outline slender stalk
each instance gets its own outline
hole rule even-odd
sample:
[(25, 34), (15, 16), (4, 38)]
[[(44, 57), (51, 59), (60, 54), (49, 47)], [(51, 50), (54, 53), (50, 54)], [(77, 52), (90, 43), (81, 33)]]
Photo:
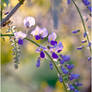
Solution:
[[(50, 55), (46, 50), (45, 53), (47, 56), (48, 56), (55, 67), (56, 70), (60, 76), (64, 79), (62, 74), (59, 70), (57, 66)], [(34, 41), (28, 38), (25, 38), (25, 40), (29, 41), (39, 47), (40, 47), (40, 45)], [(1, 34), (0, 36), (2, 37), (3, 36), (14, 36), (14, 34)], [(64, 81), (63, 80), (63, 84), (65, 91), (65, 92), (69, 92), (67, 90), (67, 88)]]
[[(83, 17), (79, 8), (75, 2), (74, 0), (72, 0), (72, 1), (76, 8), (80, 16), (84, 30), (86, 33), (88, 32), (87, 31), (85, 23)], [(87, 38), (88, 44), (90, 42), (88, 34), (87, 34)], [(91, 54), (91, 46), (89, 46), (90, 52)]]
[(14, 34), (0, 34), (1, 37), (6, 36), (14, 36)]

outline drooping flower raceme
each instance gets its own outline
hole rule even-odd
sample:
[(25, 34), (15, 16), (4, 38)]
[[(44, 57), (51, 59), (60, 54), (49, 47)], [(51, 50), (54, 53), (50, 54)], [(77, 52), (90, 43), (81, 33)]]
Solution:
[(87, 7), (90, 12), (92, 12), (92, 8), (91, 3), (89, 0), (82, 0), (83, 4)]
[[(83, 40), (87, 37), (88, 39), (87, 34), (88, 36), (87, 32), (84, 32), (83, 37), (85, 38), (81, 41), (82, 45), (78, 47), (77, 46), (77, 50), (82, 50), (85, 46), (84, 45), (85, 42), (86, 44), (87, 40)], [(80, 32), (80, 30), (75, 30), (71, 32), (74, 34), (76, 34)], [(92, 42), (88, 41), (88, 45), (86, 47), (91, 47), (91, 43)], [(88, 61), (91, 61), (92, 58), (90, 57), (88, 57)], [(90, 59), (89, 60), (89, 58), (90, 58)]]
[[(53, 67), (56, 64), (56, 66), (58, 66), (58, 64), (59, 64), (60, 67), (57, 67), (61, 69), (61, 74), (58, 74), (59, 80), (62, 83), (63, 81), (66, 81), (67, 84), (68, 84), (67, 88), (69, 88), (70, 89), (70, 92), (72, 91), (74, 91), (74, 92), (79, 92), (77, 88), (79, 87), (79, 85), (81, 85), (81, 83), (78, 82), (78, 83), (73, 82), (73, 80), (78, 80), (80, 78), (80, 75), (79, 74), (74, 74), (74, 73), (72, 73), (72, 70), (74, 68), (74, 65), (69, 63), (69, 61), (72, 59), (70, 57), (69, 55), (63, 55), (63, 54), (61, 54), (63, 49), (63, 45), (61, 41), (59, 42), (56, 41), (57, 36), (55, 32), (52, 32), (51, 34), (48, 34), (48, 32), (46, 28), (41, 28), (39, 26), (36, 26), (36, 28), (31, 33), (33, 37), (35, 37), (36, 40), (39, 40), (40, 39), (44, 40), (45, 37), (48, 37), (48, 43), (47, 46), (41, 46), (36, 49), (36, 52), (38, 52), (39, 53), (39, 56), (36, 63), (36, 67), (40, 67), (41, 64), (41, 60), (43, 60), (43, 59), (47, 59), (46, 56), (47, 55), (45, 52), (47, 51), (50, 54), (50, 56), (53, 59), (53, 62), (51, 60), (49, 60), (49, 66), (52, 71), (54, 67)], [(77, 30), (74, 32), (73, 33), (76, 33), (79, 32), (79, 30)], [(66, 79), (63, 78), (63, 76), (61, 74), (63, 74), (66, 77)], [(55, 63), (54, 61), (56, 61), (58, 64)], [(55, 64), (52, 63), (54, 62)], [(67, 80), (67, 81), (66, 80)], [(78, 84), (79, 83), (79, 84)]]
[(35, 18), (33, 17), (29, 17), (31, 16), (27, 17), (24, 19), (24, 25), (26, 28), (30, 28), (35, 25)]

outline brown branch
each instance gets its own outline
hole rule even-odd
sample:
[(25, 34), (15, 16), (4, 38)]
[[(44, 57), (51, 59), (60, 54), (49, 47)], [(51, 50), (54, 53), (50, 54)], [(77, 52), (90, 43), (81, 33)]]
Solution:
[(18, 9), (24, 2), (24, 0), (21, 0), (11, 11), (4, 19), (2, 19), (1, 23), (0, 21), (0, 26), (3, 27), (4, 25), (12, 16)]

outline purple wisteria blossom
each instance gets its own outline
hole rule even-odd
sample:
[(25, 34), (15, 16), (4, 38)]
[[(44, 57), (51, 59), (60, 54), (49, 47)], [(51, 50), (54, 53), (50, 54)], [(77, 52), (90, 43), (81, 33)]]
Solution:
[(81, 31), (79, 30), (75, 30), (71, 32), (74, 34), (75, 34)]
[(24, 33), (20, 31), (19, 32), (15, 32), (14, 35), (15, 39), (19, 40), (18, 41), (18, 44), (21, 45), (23, 45), (23, 39), (26, 38), (27, 34)]
[(45, 28), (40, 28), (39, 26), (35, 26), (37, 27), (30, 33), (35, 37), (36, 40), (42, 39), (48, 36), (48, 30)]
[[(65, 77), (66, 75), (67, 80), (71, 82), (73, 80), (79, 79), (80, 75), (78, 74), (74, 74), (71, 72), (74, 67), (74, 65), (72, 64), (68, 64), (70, 60), (71, 60), (70, 55), (65, 55), (61, 54), (64, 47), (61, 41), (59, 42), (56, 41), (57, 36), (55, 32), (53, 32), (50, 34), (48, 34), (48, 32), (46, 28), (41, 28), (38, 26), (36, 26), (36, 27), (31, 33), (36, 40), (42, 39), (43, 41), (44, 39), (44, 38), (48, 36), (48, 42), (47, 46), (41, 46), (36, 49), (36, 52), (40, 54), (36, 64), (36, 67), (40, 67), (40, 63), (41, 59), (47, 59), (46, 57), (47, 53), (46, 52), (50, 53), (49, 54), (49, 56), (53, 61), (49, 61), (49, 66), (51, 70), (53, 69), (55, 64), (57, 63), (53, 62), (56, 61), (58, 63), (59, 63), (60, 68), (61, 70), (61, 74), (59, 72), (58, 76), (59, 75), (58, 77), (60, 82), (62, 83), (64, 81), (62, 75), (61, 75), (62, 73)], [(70, 90), (74, 90), (72, 91), (76, 92), (78, 91), (75, 86), (72, 86), (74, 85), (68, 83)], [(81, 30), (77, 30), (72, 33), (76, 33), (80, 31)], [(77, 83), (76, 85), (78, 86), (81, 85)]]
[(57, 37), (56, 33), (54, 32), (52, 32), (48, 37), (48, 41), (50, 42), (51, 41), (55, 41)]
[(38, 57), (36, 64), (37, 69), (39, 66), (40, 68), (40, 57)]
[(77, 47), (77, 50), (81, 50), (85, 47), (83, 46), (79, 46), (81, 47)]
[(71, 0), (67, 0), (67, 4), (71, 4)]
[(50, 69), (53, 70), (53, 64), (50, 60), (49, 65)]

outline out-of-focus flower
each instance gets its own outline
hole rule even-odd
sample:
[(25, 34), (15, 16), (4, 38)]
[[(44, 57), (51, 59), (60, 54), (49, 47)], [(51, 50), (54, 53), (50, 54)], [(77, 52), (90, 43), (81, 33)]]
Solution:
[(74, 65), (72, 64), (68, 64), (66, 65), (67, 69), (69, 69), (70, 70), (74, 68)]
[(86, 36), (87, 38), (87, 33), (85, 31), (83, 35), (85, 39)]
[(75, 88), (72, 84), (69, 84), (69, 87), (72, 92)]
[(62, 59), (66, 62), (66, 61), (70, 61), (70, 56), (68, 55), (60, 55)]
[(82, 0), (83, 4), (87, 7), (90, 12), (92, 12), (92, 8), (91, 3), (89, 0)]
[(68, 74), (69, 72), (67, 69), (61, 66), (61, 69), (64, 74)]
[(14, 35), (16, 39), (20, 39), (18, 38), (22, 39), (26, 38), (27, 34), (24, 33), (20, 31), (19, 32), (15, 32)]
[(67, 0), (67, 4), (71, 4), (71, 0)]
[(88, 61), (91, 61), (92, 59), (92, 57), (88, 57)]
[(84, 85), (81, 83), (77, 82), (74, 84), (78, 87)]
[(24, 26), (28, 28), (29, 28), (35, 25), (35, 18), (33, 17), (29, 17), (31, 16), (27, 17), (24, 19)]
[(54, 32), (52, 32), (48, 37), (48, 41), (50, 42), (51, 41), (55, 41), (57, 37), (56, 33)]
[(88, 6), (89, 11), (92, 12), (92, 6)]
[(77, 47), (77, 50), (81, 50), (85, 47), (83, 46), (79, 46), (81, 47)]
[(91, 42), (89, 42), (88, 45), (88, 47), (91, 47)]
[(91, 4), (91, 2), (87, 0), (82, 0), (83, 3), (85, 3), (83, 4), (87, 6)]
[(88, 41), (86, 40), (82, 40), (81, 43), (86, 43)]
[(74, 34), (75, 34), (81, 31), (79, 30), (75, 30), (71, 32)]
[(79, 90), (75, 89), (74, 92), (81, 92)]
[(45, 28), (40, 28), (39, 26), (35, 26), (37, 27), (30, 33), (35, 37), (36, 40), (42, 39), (48, 36), (48, 30)]
[(69, 78), (70, 80), (77, 79), (81, 76), (78, 74), (70, 74)]
[(60, 64), (64, 64), (64, 60), (62, 59), (63, 60), (59, 59)]
[(40, 57), (38, 57), (36, 65), (37, 68), (40, 67)]
[(59, 80), (62, 84), (63, 80), (62, 76), (60, 76), (59, 74)]
[(50, 69), (53, 70), (53, 65), (51, 61), (50, 60), (49, 65)]

